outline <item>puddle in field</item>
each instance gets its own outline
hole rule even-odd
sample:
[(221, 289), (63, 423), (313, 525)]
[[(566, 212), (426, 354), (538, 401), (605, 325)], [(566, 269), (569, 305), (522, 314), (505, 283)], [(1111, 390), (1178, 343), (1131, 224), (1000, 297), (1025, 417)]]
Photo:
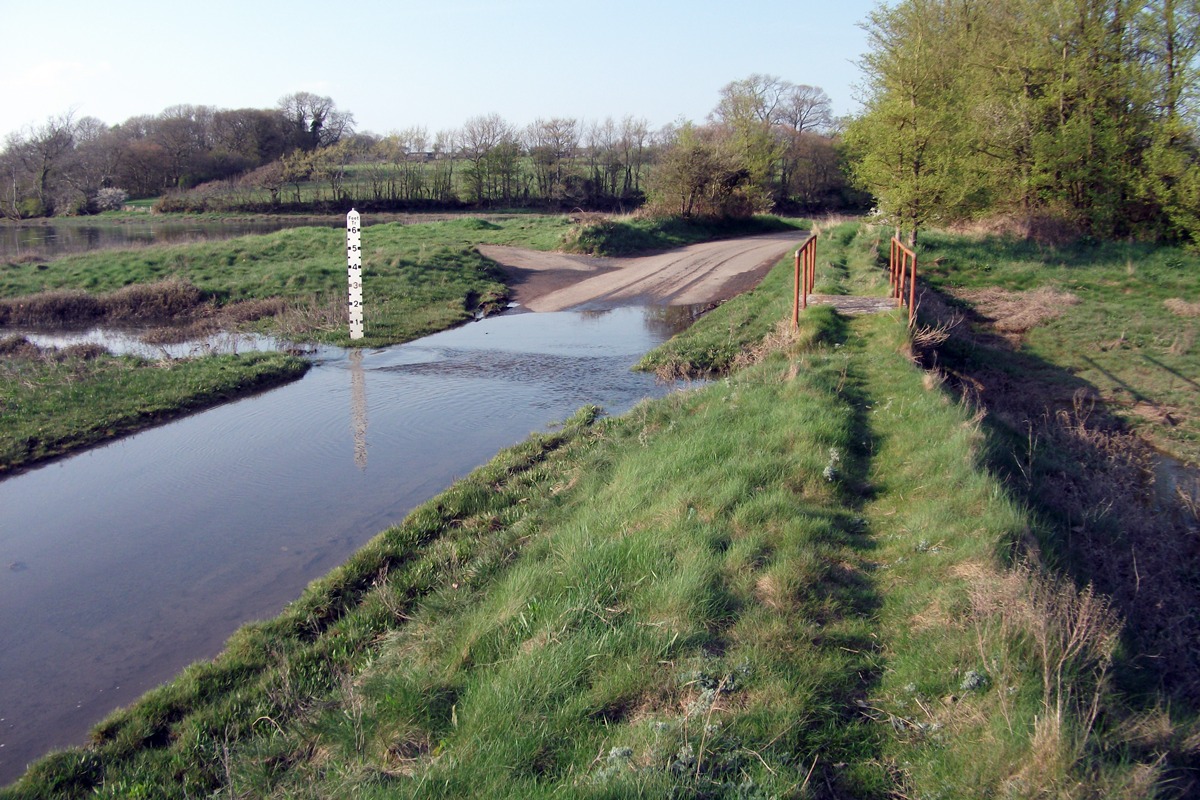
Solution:
[(692, 321), (689, 308), (625, 308), (601, 313), (503, 314), (411, 343), (380, 350), (348, 352), (324, 347), (307, 376), (292, 384), (197, 414), (0, 482), (0, 785), (16, 778), (28, 762), (54, 747), (82, 743), (90, 726), (198, 659), (213, 657), (238, 624), (275, 615), (310, 582), (341, 562), (374, 535), (499, 451), (593, 403), (620, 414), (640, 399), (673, 390), (629, 369), (641, 355)]

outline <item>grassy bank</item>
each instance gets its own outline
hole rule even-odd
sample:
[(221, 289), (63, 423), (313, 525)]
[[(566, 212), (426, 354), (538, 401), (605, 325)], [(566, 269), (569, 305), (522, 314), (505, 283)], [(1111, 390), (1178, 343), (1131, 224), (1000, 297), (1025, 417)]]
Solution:
[(1094, 386), (1110, 412), (1161, 448), (1194, 465), (1200, 465), (1200, 269), (1200, 255), (1177, 248), (1137, 243), (1085, 243), (1053, 247), (993, 237), (973, 237), (931, 234), (923, 238), (921, 261), (923, 275), (930, 285), (958, 299), (970, 321), (983, 321), (1015, 343), (1018, 354), (1026, 356), (1025, 367), (1038, 362), (1069, 372), (1074, 381), (1031, 376), (1058, 390), (1057, 404), (1068, 405), (1078, 383)]
[[(1200, 502), (1200, 479), (1195, 471), (1165, 469), (1159, 450), (1196, 464), (1199, 402), (1194, 386), (1200, 363), (1191, 342), (1198, 328), (1194, 311), (1200, 259), (1176, 249), (1132, 244), (1081, 244), (1053, 247), (995, 239), (938, 234), (926, 237), (925, 262), (930, 283), (942, 292), (924, 296), (922, 312), (926, 332), (941, 343), (923, 355), (987, 412), (983, 424), (989, 439), (988, 464), (1038, 518), (1034, 531), (1043, 560), (1105, 595), (1125, 621), (1123, 644), (1127, 657), (1118, 661), (1114, 675), (1120, 688), (1149, 707), (1171, 707), (1173, 716), (1189, 721), (1200, 711), (1200, 623), (1195, 538)], [(1180, 728), (1163, 722), (1157, 736), (1171, 738)]]
[[(208, 308), (282, 299), (289, 309), (275, 316), (274, 328), (284, 334), (347, 345), (345, 231), (325, 228), (301, 228), (207, 243), (108, 251), (66, 257), (50, 264), (12, 264), (0, 269), (0, 297), (22, 298), (0, 309), (0, 323), (14, 324), (37, 324), (19, 315), (23, 307), (74, 305), (71, 290), (94, 295), (114, 293), (131, 285), (185, 284), (198, 290), (194, 316), (205, 316)], [(399, 224), (374, 225), (363, 232), (363, 249), (366, 337), (358, 344), (372, 346), (409, 340), (468, 320), (476, 310), (500, 303), (507, 293), (499, 273), (473, 247), (483, 242), (550, 248), (568, 226), (564, 218), (532, 217), (494, 223), (471, 219), (408, 226)]]
[[(216, 660), (199, 664), (96, 727), (91, 746), (43, 759), (2, 797), (354, 796), (359, 797), (807, 797), (1146, 796), (1156, 787), (1189, 788), (1171, 769), (1190, 735), (1165, 714), (1132, 716), (1106, 681), (1118, 653), (1119, 620), (1103, 598), (1043, 570), (1027, 547), (1038, 522), (986, 466), (990, 435), (974, 412), (913, 364), (906, 325), (898, 312), (848, 320), (823, 307), (806, 312), (798, 333), (774, 327), (788, 312), (774, 314), (768, 343), (737, 326), (741, 297), (712, 312), (712, 324), (747, 345), (732, 372), (704, 388), (649, 402), (614, 420), (586, 408), (554, 433), (540, 435), (502, 454), (382, 534), (274, 619), (242, 628)], [(873, 234), (843, 227), (830, 235), (829, 290), (876, 284)], [(769, 298), (749, 296), (743, 300), (778, 312)]]
[(216, 356), (160, 362), (110, 355), (100, 348), (84, 345), (61, 350), (37, 348), (18, 336), (0, 340), (0, 475), (132, 432), (226, 400), (295, 379), (309, 367), (303, 360), (277, 353)]

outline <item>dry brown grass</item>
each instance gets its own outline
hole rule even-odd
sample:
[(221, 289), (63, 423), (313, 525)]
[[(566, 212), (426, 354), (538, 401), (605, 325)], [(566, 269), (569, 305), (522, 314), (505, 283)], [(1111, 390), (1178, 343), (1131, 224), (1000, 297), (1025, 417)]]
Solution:
[(796, 330), (790, 320), (780, 320), (772, 331), (759, 342), (738, 354), (733, 361), (735, 371), (758, 363), (772, 353), (786, 349), (796, 343), (799, 338)]
[(194, 316), (205, 302), (204, 293), (190, 282), (178, 279), (170, 279), (150, 284), (133, 284), (99, 297), (106, 319), (113, 321), (137, 321), (162, 320)]
[[(1043, 692), (1042, 711), (1036, 721), (1030, 755), (1010, 781), (1010, 788), (1023, 796), (1072, 796), (1077, 788), (1073, 780), (1064, 785), (1064, 776), (1075, 774), (1083, 763), (1096, 720), (1109, 693), (1108, 675), (1119, 640), (1122, 623), (1107, 598), (1088, 586), (1080, 590), (1068, 579), (1051, 574), (1025, 561), (1003, 572), (977, 563), (960, 570), (967, 581), (979, 653), (990, 674), (1007, 684), (1015, 664), (1028, 659), (1040, 673)], [(1009, 714), (1003, 705), (1000, 713)]]
[(1171, 313), (1181, 317), (1190, 318), (1200, 317), (1200, 302), (1189, 302), (1179, 298), (1170, 298), (1162, 302), (1163, 304)]
[(963, 321), (963, 316), (957, 312), (953, 312), (949, 317), (940, 319), (929, 325), (920, 323), (915, 315), (909, 323), (910, 339), (914, 348), (918, 351), (939, 346), (949, 340)]
[(1010, 334), (1020, 334), (1039, 326), (1061, 315), (1064, 307), (1078, 305), (1081, 301), (1074, 294), (1045, 287), (1023, 292), (1014, 292), (999, 288), (992, 288), (962, 292), (958, 296), (971, 303), (980, 314), (990, 320), (998, 332)]
[(58, 326), (74, 323), (88, 323), (104, 317), (103, 306), (99, 298), (81, 290), (55, 290), (21, 297), (0, 300), (0, 324), (34, 326)]
[(207, 303), (202, 292), (189, 282), (171, 279), (150, 284), (135, 284), (103, 295), (93, 295), (81, 290), (56, 290), (25, 296), (0, 300), (0, 324), (46, 327), (82, 324), (103, 321), (110, 323), (185, 320), (204, 314)]
[(40, 347), (22, 336), (13, 335), (0, 339), (0, 358), (13, 362), (30, 361), (62, 362), (69, 361), (90, 361), (108, 354), (108, 350), (101, 345), (93, 343), (81, 343), (60, 348), (50, 347)]
[(995, 236), (1028, 240), (1047, 246), (1061, 246), (1076, 241), (1083, 233), (1082, 228), (1075, 222), (1066, 217), (1049, 213), (1035, 214), (999, 214), (984, 219), (958, 223), (949, 228), (952, 232), (976, 237)]
[(29, 360), (38, 358), (41, 354), (41, 349), (23, 336), (11, 335), (0, 339), (0, 357), (8, 358), (14, 360)]
[(320, 298), (316, 298), (309, 302), (287, 305), (276, 314), (276, 328), (283, 338), (301, 338), (315, 331), (330, 331), (342, 329), (348, 324), (348, 308), (343, 294), (336, 292), (330, 292)]

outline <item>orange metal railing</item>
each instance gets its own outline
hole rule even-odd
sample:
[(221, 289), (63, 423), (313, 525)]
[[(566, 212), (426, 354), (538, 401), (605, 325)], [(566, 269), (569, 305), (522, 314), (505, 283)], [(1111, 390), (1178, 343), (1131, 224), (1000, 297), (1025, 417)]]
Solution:
[[(910, 249), (904, 246), (896, 237), (892, 237), (889, 261), (890, 280), (892, 295), (897, 301), (897, 307), (907, 303), (910, 323), (915, 315), (915, 292), (917, 268), (917, 258), (915, 253)], [(907, 289), (907, 299), (904, 297)]]
[(802, 308), (807, 308), (807, 300), (815, 285), (816, 247), (817, 236), (814, 232), (795, 254), (794, 300), (793, 309), (793, 328), (799, 328), (799, 313)]

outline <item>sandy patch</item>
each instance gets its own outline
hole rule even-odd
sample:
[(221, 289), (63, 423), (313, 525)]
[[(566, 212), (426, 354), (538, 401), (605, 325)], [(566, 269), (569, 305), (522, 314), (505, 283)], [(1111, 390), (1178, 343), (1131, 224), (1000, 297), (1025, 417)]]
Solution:
[(634, 258), (600, 258), (549, 253), (497, 246), (479, 246), (479, 253), (501, 265), (508, 275), (518, 303), (533, 311), (559, 311), (569, 309), (602, 309), (647, 303), (671, 305), (698, 305), (719, 302), (753, 288), (783, 255), (802, 244), (808, 235), (803, 232), (781, 232), (699, 244), (656, 255)]

